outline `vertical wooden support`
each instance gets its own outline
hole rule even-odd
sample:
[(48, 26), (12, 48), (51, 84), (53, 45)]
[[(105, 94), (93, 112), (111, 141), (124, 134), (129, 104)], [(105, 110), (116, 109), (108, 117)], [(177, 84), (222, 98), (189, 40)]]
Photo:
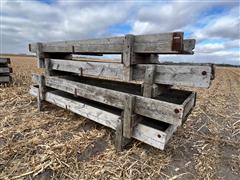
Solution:
[(123, 134), (123, 122), (121, 117), (118, 125), (117, 125), (115, 137), (115, 147), (118, 152), (121, 151), (122, 151), (123, 147), (123, 143), (124, 139)]
[(46, 89), (45, 84), (45, 79), (44, 75), (40, 75), (38, 81), (39, 88), (38, 93), (37, 99), (38, 109), (40, 111), (42, 111), (43, 107), (42, 108), (42, 103), (45, 98)]
[(136, 97), (132, 95), (128, 95), (125, 103), (123, 119), (123, 136), (127, 138), (131, 138), (132, 137), (133, 125), (134, 116), (133, 112), (135, 104), (135, 101)]
[(135, 56), (135, 54), (133, 50), (134, 40), (134, 35), (130, 35), (130, 34), (125, 36), (124, 45), (124, 51), (123, 49), (122, 59), (124, 66), (123, 80), (126, 81), (131, 81), (132, 79), (132, 70), (131, 65), (134, 60)]
[(148, 66), (145, 71), (145, 74), (143, 86), (143, 96), (146, 97), (152, 97), (153, 87), (154, 77), (155, 69), (155, 65), (150, 65), (152, 66)]
[(51, 67), (51, 62), (49, 58), (45, 58), (45, 74), (48, 76), (52, 76), (53, 74)]
[(45, 67), (44, 60), (44, 53), (42, 51), (42, 47), (43, 49), (42, 43), (37, 43), (36, 46), (37, 44), (36, 50), (36, 54), (38, 61), (38, 67), (40, 68), (44, 68)]

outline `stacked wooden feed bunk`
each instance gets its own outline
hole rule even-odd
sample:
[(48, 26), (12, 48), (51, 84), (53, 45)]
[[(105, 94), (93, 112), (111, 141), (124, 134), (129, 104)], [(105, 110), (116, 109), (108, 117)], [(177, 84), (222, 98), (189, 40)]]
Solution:
[[(38, 62), (38, 66), (45, 69), (45, 75), (33, 75), (33, 80), (35, 84), (31, 88), (30, 93), (38, 98), (38, 109), (42, 110), (42, 101), (46, 101), (71, 111), (106, 126), (116, 130), (116, 148), (120, 150), (133, 138), (163, 150), (166, 144), (178, 127), (182, 125), (191, 111), (195, 104), (196, 97), (196, 93), (172, 88), (173, 85), (187, 86), (208, 88), (212, 79), (214, 74), (213, 67), (208, 64), (161, 64), (158, 60), (158, 54), (193, 54), (193, 50), (195, 46), (195, 40), (189, 39), (184, 40), (182, 31), (181, 32), (169, 33), (149, 35), (127, 35), (123, 37), (118, 37), (99, 39), (29, 44), (29, 50), (37, 54)], [(72, 60), (72, 54), (85, 55), (122, 54), (122, 59), (120, 63), (85, 60)]]
[(4, 85), (9, 85), (9, 84), (11, 81), (11, 77), (10, 73), (12, 73), (12, 69), (10, 66), (9, 68), (10, 60), (9, 58), (0, 58), (0, 85), (6, 86)]

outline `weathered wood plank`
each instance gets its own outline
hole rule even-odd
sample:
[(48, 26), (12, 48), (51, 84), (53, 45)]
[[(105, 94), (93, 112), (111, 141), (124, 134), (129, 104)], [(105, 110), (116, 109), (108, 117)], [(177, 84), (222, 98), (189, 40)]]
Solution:
[[(208, 64), (204, 65), (196, 65), (172, 64), (168, 65), (167, 63), (162, 65), (156, 65), (154, 83), (160, 84), (171, 85), (180, 85), (187, 86), (209, 88), (213, 71), (212, 66)], [(71, 61), (59, 60), (55, 59), (51, 59), (51, 65), (53, 70), (58, 70), (67, 72), (71, 72), (79, 74), (83, 76), (94, 76), (100, 78), (107, 78), (123, 80), (123, 64), (110, 63), (94, 62)], [(143, 64), (133, 65), (133, 80), (143, 81), (145, 76), (145, 70), (150, 65)]]
[(134, 52), (139, 53), (154, 53), (158, 54), (171, 53), (181, 53), (183, 49), (183, 33), (181, 32), (177, 32), (173, 33), (169, 33), (157, 34), (144, 35), (140, 35), (135, 37), (134, 50)]
[[(117, 130), (119, 124), (121, 124), (121, 116), (110, 111), (101, 109), (101, 107), (95, 107), (88, 104), (65, 97), (65, 96), (57, 91), (52, 91), (54, 92), (47, 92), (46, 95), (46, 101), (47, 101), (58, 106), (90, 119), (105, 126), (109, 127), (115, 130)], [(133, 131), (133, 135), (132, 137), (145, 143), (160, 149), (163, 150), (166, 144), (169, 139), (173, 134), (177, 127), (173, 125), (168, 125), (167, 129), (160, 127), (162, 128), (156, 128), (148, 126), (147, 124), (143, 124), (140, 122), (134, 127)], [(38, 92), (38, 88), (32, 86), (30, 90), (30, 94), (34, 96), (37, 96)]]
[(161, 131), (157, 129), (153, 128), (143, 124), (139, 123), (135, 128), (133, 132), (133, 138), (134, 138), (143, 142), (159, 149), (164, 150), (165, 146), (169, 140), (170, 138), (176, 130), (177, 128), (178, 127), (174, 125), (170, 125), (165, 131)]
[[(45, 80), (46, 86), (66, 92), (92, 100), (122, 109), (124, 109), (125, 102), (123, 101), (128, 97), (128, 93), (121, 92), (114, 90), (99, 87), (68, 80), (62, 78), (45, 76)], [(136, 96), (136, 101), (134, 109), (134, 112), (137, 114), (172, 124), (181, 125), (182, 123), (184, 106), (180, 105), (148, 98), (140, 96)], [(180, 111), (176, 113), (174, 109), (179, 109)], [(33, 80), (37, 78), (33, 76)]]
[[(121, 53), (123, 50), (123, 45), (124, 37), (112, 37), (110, 38), (94, 39), (86, 40), (72, 41), (52, 42), (44, 43), (43, 46), (43, 51), (46, 52), (68, 52), (75, 53), (79, 52), (86, 53), (92, 52), (113, 53)], [(30, 44), (29, 49), (32, 52), (36, 52), (36, 44), (32, 43), (34, 44)]]
[(43, 44), (41, 43), (36, 43), (36, 52), (37, 62), (37, 66), (40, 68), (44, 68), (45, 67), (44, 60), (44, 59)]
[(155, 70), (156, 66), (155, 65), (151, 65), (147, 67), (145, 71), (145, 73), (143, 85), (143, 96), (146, 97), (152, 97), (153, 87), (154, 80)]
[(194, 39), (185, 39), (187, 40), (183, 40), (183, 44), (184, 48), (183, 49), (184, 53), (194, 54), (193, 49), (195, 48), (196, 40)]
[(10, 58), (0, 58), (0, 64), (10, 64)]
[(186, 117), (187, 117), (187, 116), (191, 111), (195, 105), (196, 101), (196, 94), (194, 91), (188, 98), (188, 100), (187, 98), (184, 104), (183, 103), (184, 109), (183, 116)]
[(128, 95), (126, 100), (125, 103), (123, 115), (123, 136), (127, 138), (131, 138), (132, 137), (133, 123), (133, 112), (135, 104), (135, 98), (136, 100), (135, 96), (131, 95)]
[[(45, 99), (47, 101), (58, 106), (71, 111), (85, 117), (95, 121), (96, 122), (97, 122), (113, 129), (115, 129), (117, 128), (117, 124), (119, 121), (119, 115), (118, 115), (102, 110), (86, 104), (84, 103), (78, 102), (53, 92), (46, 92)], [(38, 88), (32, 87), (30, 91), (30, 94), (34, 96), (37, 96), (38, 92)]]
[[(125, 37), (113, 37), (111, 38), (107, 38), (87, 40), (71, 41), (53, 42), (43, 43), (42, 48), (43, 52), (52, 53), (56, 52), (75, 53), (97, 54), (96, 53), (102, 54), (106, 53), (117, 54), (122, 54), (125, 50), (124, 41)], [(132, 37), (135, 37), (135, 41), (133, 44), (133, 52), (138, 53), (142, 53), (165, 54), (167, 53), (172, 54), (192, 54), (190, 46), (185, 46), (183, 44), (183, 32), (175, 32), (173, 33), (152, 34), (148, 35), (137, 35)], [(29, 50), (32, 52), (37, 52), (37, 44), (29, 44)], [(188, 49), (184, 50), (185, 47)]]
[(51, 61), (50, 69), (55, 70), (63, 71), (67, 72), (71, 72), (76, 73), (83, 76), (93, 76), (103, 78), (122, 79), (123, 79), (123, 75), (122, 70), (123, 72), (123, 66), (122, 64), (110, 63), (93, 62), (73, 61), (69, 61), (54, 59), (49, 60)]
[(124, 47), (122, 55), (123, 67), (123, 80), (126, 81), (131, 81), (132, 79), (132, 69), (131, 65), (133, 60), (134, 62), (135, 54), (133, 51), (134, 37), (135, 36), (128, 34), (130, 35), (126, 35), (124, 41)]
[(12, 68), (10, 67), (0, 67), (0, 74), (5, 74), (8, 73), (6, 74), (12, 73)]
[[(156, 65), (154, 83), (158, 84), (175, 85), (185, 86), (198, 87), (208, 88), (210, 85), (212, 73), (212, 67), (208, 65), (160, 65)], [(136, 80), (140, 80), (144, 79), (145, 70), (148, 65), (144, 65), (140, 64), (133, 69), (133, 79)]]
[(11, 81), (11, 77), (9, 76), (0, 76), (0, 83), (5, 83), (6, 81), (6, 83)]
[(40, 75), (38, 79), (38, 83), (37, 81), (39, 87), (37, 99), (38, 109), (40, 111), (44, 110), (43, 109), (43, 102), (45, 99), (46, 88), (45, 83), (45, 76), (41, 75)]

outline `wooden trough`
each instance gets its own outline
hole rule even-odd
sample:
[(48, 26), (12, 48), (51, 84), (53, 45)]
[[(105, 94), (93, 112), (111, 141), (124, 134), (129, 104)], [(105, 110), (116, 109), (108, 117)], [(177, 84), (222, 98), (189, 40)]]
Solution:
[(10, 60), (9, 58), (0, 58), (0, 84), (9, 84), (11, 81), (11, 76), (10, 74), (12, 73), (12, 69), (10, 66), (9, 68)]
[[(41, 75), (33, 74), (33, 81), (35, 85), (31, 87), (30, 93), (38, 98), (38, 108), (42, 111), (42, 102), (46, 101), (71, 111), (106, 126), (116, 130), (116, 148), (120, 150), (133, 138), (163, 150), (166, 144), (177, 128), (184, 123), (195, 105), (196, 101), (196, 92), (180, 90), (173, 88), (174, 85), (181, 86), (199, 87), (208, 88), (214, 76), (214, 69), (212, 65), (206, 64), (160, 64), (158, 60), (158, 54), (193, 54), (193, 50), (195, 46), (195, 40), (189, 39), (185, 40), (181, 32), (175, 33), (169, 33), (150, 35), (127, 35), (123, 37), (76, 41), (41, 43), (30, 44), (29, 48), (31, 52), (36, 52), (39, 66), (45, 68), (45, 74)], [(78, 54), (91, 55), (114, 54), (122, 54), (121, 63), (89, 60), (74, 60), (73, 55)]]

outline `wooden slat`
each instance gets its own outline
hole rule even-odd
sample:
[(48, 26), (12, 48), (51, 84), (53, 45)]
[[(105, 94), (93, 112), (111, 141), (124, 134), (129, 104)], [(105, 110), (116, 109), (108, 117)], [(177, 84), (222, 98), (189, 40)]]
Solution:
[[(121, 92), (104, 88), (99, 87), (72, 81), (61, 78), (55, 77), (50, 77), (46, 76), (45, 79), (46, 86), (66, 92), (92, 100), (122, 109), (124, 109), (125, 104), (124, 100), (128, 97), (128, 93)], [(172, 124), (181, 125), (182, 123), (184, 106), (154, 99), (152, 99), (140, 96), (136, 96), (136, 99), (134, 108), (134, 112), (137, 114)], [(33, 80), (38, 79), (38, 75), (33, 75)], [(178, 109), (179, 111), (177, 114), (174, 109)]]
[(134, 129), (133, 134), (133, 138), (137, 139), (159, 149), (164, 150), (165, 146), (176, 130), (177, 128), (178, 127), (174, 125), (170, 125), (167, 129), (166, 131), (160, 131), (151, 127), (147, 126), (143, 124), (139, 123)]
[[(122, 54), (125, 50), (124, 41), (125, 37), (110, 37), (112, 38), (93, 39), (88, 40), (70, 41), (54, 42), (42, 43), (42, 51), (49, 53), (60, 52), (71, 53), (102, 54)], [(193, 45), (190, 47), (188, 42), (188, 46), (184, 46), (183, 37), (183, 32), (176, 32), (172, 33), (165, 33), (145, 35), (138, 35), (134, 36), (136, 41), (133, 44), (133, 53), (143, 53), (164, 54), (193, 54), (190, 50)], [(38, 44), (34, 43), (29, 45), (29, 50), (32, 52), (37, 52), (37, 45)], [(185, 52), (184, 47), (188, 47)]]
[[(55, 92), (47, 92), (46, 95), (46, 101), (47, 101), (58, 106), (71, 111), (75, 113), (90, 119), (103, 125), (111, 128), (115, 130), (117, 129), (118, 124), (122, 123), (121, 122), (121, 116), (111, 112), (111, 111), (106, 110), (102, 109), (101, 108), (100, 106), (96, 107), (92, 106), (92, 105), (73, 100), (64, 96), (60, 93), (57, 91), (53, 91)], [(178, 126), (171, 125), (165, 130), (161, 130), (157, 128), (150, 127), (146, 124), (138, 123), (134, 128), (132, 137), (145, 143), (155, 147), (159, 149), (164, 150), (165, 146), (169, 139), (173, 134), (177, 127)], [(31, 87), (30, 91), (30, 95), (37, 96), (38, 92), (38, 88), (34, 87)]]
[[(46, 52), (68, 52), (75, 53), (79, 52), (86, 53), (92, 52), (99, 53), (97, 52), (108, 53), (121, 53), (123, 50), (123, 45), (124, 37), (111, 37), (113, 38), (93, 39), (87, 40), (71, 41), (53, 42), (43, 43), (43, 51)], [(29, 49), (32, 52), (36, 52), (36, 44), (32, 43), (34, 44), (30, 44)]]
[(134, 60), (135, 56), (135, 53), (133, 52), (134, 36), (132, 35), (126, 35), (124, 41), (124, 47), (122, 56), (123, 66), (124, 64), (123, 73), (123, 80), (126, 81), (131, 81), (132, 79), (132, 69), (131, 65), (133, 60)]
[(12, 72), (12, 68), (8, 67), (0, 67), (0, 74), (4, 73), (5, 75), (7, 73), (8, 74)]
[(54, 70), (58, 70), (63, 71), (76, 73), (80, 75), (87, 76), (93, 76), (103, 78), (122, 79), (123, 77), (123, 66), (122, 64), (110, 63), (93, 62), (73, 61), (68, 61), (55, 59), (51, 59), (51, 66), (50, 68)]
[[(58, 106), (71, 111), (78, 114), (95, 121), (96, 122), (97, 122), (113, 129), (116, 129), (117, 127), (117, 123), (119, 120), (119, 115), (116, 115), (100, 109), (94, 107), (86, 104), (84, 103), (78, 102), (57, 94), (58, 93), (46, 92), (45, 99), (47, 101)], [(31, 87), (30, 94), (34, 95), (32, 96), (37, 96), (38, 90), (38, 88)]]
[[(209, 88), (213, 71), (212, 66), (207, 64), (205, 65), (190, 65), (178, 64), (180, 65), (172, 64), (168, 65), (167, 63), (162, 65), (155, 65), (156, 67), (155, 72), (154, 83), (160, 84), (171, 85), (180, 85), (187, 86)], [(100, 78), (107, 78), (123, 80), (123, 64), (109, 63), (93, 62), (71, 61), (59, 60), (55, 59), (51, 59), (52, 70), (58, 70), (67, 72), (71, 72), (79, 74), (83, 76), (94, 76)], [(144, 79), (146, 68), (150, 65), (143, 64), (133, 65), (133, 80), (143, 81)]]
[(150, 65), (152, 66), (148, 66), (145, 71), (144, 79), (143, 88), (143, 96), (146, 97), (152, 97), (153, 88), (154, 78), (155, 72), (155, 68), (156, 66), (154, 65)]
[(11, 79), (10, 76), (0, 76), (0, 83), (9, 82), (10, 82)]
[(131, 138), (132, 136), (133, 124), (132, 120), (133, 122), (133, 114), (135, 103), (135, 96), (131, 95), (128, 95), (126, 100), (125, 103), (123, 115), (123, 136), (127, 138)]
[(0, 58), (0, 64), (10, 64), (10, 58)]
[[(160, 84), (171, 85), (189, 86), (194, 87), (199, 87), (208, 88), (210, 85), (212, 73), (212, 67), (208, 65), (156, 65), (154, 83)], [(144, 78), (145, 70), (148, 65), (144, 65), (140, 64), (133, 69), (133, 79), (136, 80), (141, 80)]]

